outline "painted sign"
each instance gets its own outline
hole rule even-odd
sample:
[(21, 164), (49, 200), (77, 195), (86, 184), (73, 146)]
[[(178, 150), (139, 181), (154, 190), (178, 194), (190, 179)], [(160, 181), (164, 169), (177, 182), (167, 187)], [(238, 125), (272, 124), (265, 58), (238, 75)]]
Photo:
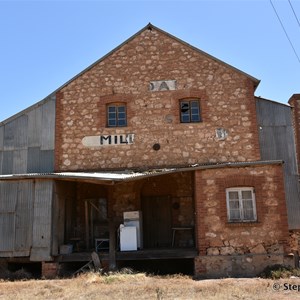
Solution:
[(111, 146), (114, 145), (124, 145), (133, 144), (134, 140), (134, 134), (130, 133), (130, 134), (110, 135), (91, 136), (87, 136), (82, 139), (82, 144), (87, 147)]
[(149, 90), (152, 91), (160, 91), (175, 90), (176, 88), (176, 80), (164, 80), (162, 81), (151, 81), (149, 86)]
[(216, 138), (219, 140), (225, 140), (227, 138), (228, 134), (227, 130), (223, 128), (218, 128), (214, 131), (216, 131)]

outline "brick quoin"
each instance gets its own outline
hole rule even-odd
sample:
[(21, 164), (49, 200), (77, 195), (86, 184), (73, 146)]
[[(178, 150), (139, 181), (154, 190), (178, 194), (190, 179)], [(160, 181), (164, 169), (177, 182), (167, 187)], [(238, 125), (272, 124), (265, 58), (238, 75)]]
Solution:
[(55, 127), (55, 153), (54, 158), (55, 156), (54, 167), (54, 171), (58, 171), (62, 161), (62, 151), (61, 146), (63, 138), (62, 137), (62, 131), (63, 133), (62, 126), (63, 121), (62, 119), (63, 117), (61, 111), (62, 113), (62, 105), (63, 93), (57, 91), (56, 96), (56, 100)]
[(298, 166), (298, 170), (300, 170), (300, 94), (295, 94), (289, 99), (289, 103), (292, 108), (293, 118), (294, 131), (295, 135), (296, 147), (297, 160)]

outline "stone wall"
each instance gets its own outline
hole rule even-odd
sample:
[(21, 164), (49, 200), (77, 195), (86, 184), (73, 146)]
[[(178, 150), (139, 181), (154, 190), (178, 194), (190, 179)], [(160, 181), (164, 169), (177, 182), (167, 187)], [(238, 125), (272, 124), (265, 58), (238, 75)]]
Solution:
[(289, 232), (288, 245), (288, 250), (289, 254), (293, 259), (294, 263), (294, 267), (299, 268), (300, 266), (299, 253), (300, 255), (300, 231), (298, 230), (292, 230)]
[(296, 148), (297, 159), (298, 165), (298, 170), (300, 170), (300, 94), (295, 94), (289, 99), (289, 103), (293, 109), (292, 108), (293, 116), (293, 122), (295, 134)]
[[(71, 232), (66, 232), (67, 237), (70, 238), (76, 229), (76, 233), (84, 240), (85, 232), (85, 199), (91, 199), (104, 198), (108, 199), (108, 218), (107, 222), (112, 219), (117, 228), (123, 221), (123, 212), (128, 211), (142, 210), (143, 204), (143, 197), (169, 196), (171, 200), (171, 207), (169, 207), (172, 217), (172, 227), (189, 226), (194, 227), (194, 210), (193, 187), (193, 172), (185, 172), (167, 175), (157, 176), (141, 180), (123, 183), (112, 186), (107, 186), (85, 183), (77, 183), (76, 189), (77, 193), (76, 199), (72, 203), (76, 208), (70, 205), (69, 210), (66, 215), (74, 219), (67, 222), (74, 224), (71, 228)], [(176, 243), (181, 246), (189, 246), (194, 245), (194, 239), (190, 232), (183, 232), (185, 233), (176, 235)], [(96, 228), (94, 228), (94, 234), (96, 234)], [(81, 245), (83, 249), (86, 246)]]
[[(244, 168), (228, 168), (200, 171), (196, 173), (196, 208), (197, 240), (200, 257), (194, 261), (197, 275), (212, 275), (219, 271), (228, 273), (243, 272), (244, 266), (249, 274), (255, 272), (261, 267), (273, 262), (282, 262), (288, 250), (288, 236), (287, 215), (283, 182), (282, 165), (262, 165)], [(232, 187), (253, 187), (255, 191), (257, 222), (237, 223), (230, 223), (227, 218), (226, 195), (226, 189)], [(242, 264), (237, 268), (237, 264)], [(247, 265), (252, 266), (247, 269)]]
[(289, 237), (288, 241), (289, 251), (292, 252), (300, 252), (300, 232), (299, 230), (289, 231)]
[(195, 276), (199, 278), (213, 278), (236, 277), (254, 277), (260, 274), (266, 267), (278, 264), (282, 265), (286, 265), (293, 266), (293, 258), (286, 256), (281, 253), (277, 254), (271, 254), (254, 254), (236, 255), (200, 256), (195, 259)]
[[(55, 170), (87, 170), (128, 168), (215, 162), (260, 160), (259, 151), (254, 94), (254, 83), (252, 78), (221, 62), (156, 29), (146, 29), (77, 77), (57, 92), (56, 119), (56, 153)], [(184, 124), (180, 122), (179, 101), (184, 98), (196, 98), (200, 100), (202, 122)], [(115, 102), (127, 103), (128, 127), (107, 128), (106, 105)], [(101, 146), (85, 146), (82, 141), (86, 137), (94, 137), (99, 140), (101, 135), (119, 136), (133, 133), (134, 139), (132, 144)], [(163, 80), (171, 80), (170, 89), (155, 89), (156, 83)], [(152, 146), (156, 143), (160, 143), (160, 150), (155, 151)]]
[[(171, 198), (171, 207), (170, 208), (172, 216), (172, 227), (189, 226), (194, 227), (194, 210), (193, 187), (193, 176), (192, 172), (186, 172), (182, 173), (179, 173), (154, 177), (138, 181), (121, 184), (114, 187), (112, 194), (112, 202), (110, 205), (110, 215), (114, 216), (116, 221), (123, 223), (123, 212), (126, 211), (142, 210), (142, 206), (143, 197), (168, 196)], [(193, 238), (189, 232), (185, 232), (184, 234), (178, 234), (177, 241), (181, 246), (189, 246), (193, 244)]]

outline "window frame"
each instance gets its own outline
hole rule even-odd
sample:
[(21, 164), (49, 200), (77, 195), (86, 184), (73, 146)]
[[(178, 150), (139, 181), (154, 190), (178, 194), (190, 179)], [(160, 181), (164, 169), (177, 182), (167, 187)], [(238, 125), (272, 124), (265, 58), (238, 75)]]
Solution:
[[(202, 122), (201, 114), (201, 110), (200, 99), (196, 98), (184, 98), (179, 101), (179, 107), (180, 119), (180, 123), (187, 124), (193, 123), (197, 123)], [(183, 103), (187, 103), (189, 105), (188, 112), (189, 110), (188, 114), (186, 114), (182, 111), (183, 109), (182, 105)], [(193, 114), (192, 107), (193, 109), (192, 105), (193, 103), (197, 103), (197, 110), (198, 110), (197, 114)], [(188, 121), (184, 121), (184, 118), (182, 117), (186, 117), (186, 116), (190, 117)], [(197, 116), (198, 118), (198, 120), (193, 120), (193, 116)]]
[[(113, 103), (108, 103), (106, 106), (106, 116), (107, 120), (106, 125), (108, 128), (125, 127), (127, 127), (127, 104), (123, 102), (115, 102)], [(115, 120), (116, 124), (115, 125), (111, 125), (109, 121), (114, 119), (112, 118), (110, 118), (110, 113), (111, 114), (114, 113), (115, 115)], [(119, 112), (117, 108), (124, 107), (124, 112)], [(124, 113), (125, 115), (125, 117), (120, 119), (119, 114)], [(125, 120), (125, 121), (124, 125), (120, 125), (119, 122), (121, 120)], [(111, 108), (115, 108), (115, 112), (110, 112), (109, 109)]]
[[(226, 189), (226, 199), (227, 215), (227, 219), (229, 223), (246, 223), (257, 222), (257, 213), (256, 206), (255, 191), (254, 187), (232, 187)], [(238, 199), (239, 207), (238, 206), (239, 212), (239, 218), (234, 220), (231, 216), (232, 209), (230, 209), (230, 202), (235, 200), (230, 199), (229, 194), (231, 192), (237, 192), (238, 194)], [(245, 201), (249, 201), (251, 199), (244, 199), (241, 193), (245, 191), (251, 191), (251, 196), (252, 196), (251, 200), (252, 206), (253, 219), (246, 218), (244, 215), (245, 210), (244, 207), (244, 203)]]

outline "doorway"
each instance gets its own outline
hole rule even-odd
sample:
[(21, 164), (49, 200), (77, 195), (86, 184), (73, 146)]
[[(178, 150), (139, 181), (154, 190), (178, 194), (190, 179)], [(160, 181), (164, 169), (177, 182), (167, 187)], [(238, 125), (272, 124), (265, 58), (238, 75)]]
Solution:
[(170, 247), (172, 243), (172, 229), (171, 200), (171, 196), (151, 196), (149, 197), (143, 197), (142, 202), (143, 221), (144, 241), (144, 248), (163, 248)]

